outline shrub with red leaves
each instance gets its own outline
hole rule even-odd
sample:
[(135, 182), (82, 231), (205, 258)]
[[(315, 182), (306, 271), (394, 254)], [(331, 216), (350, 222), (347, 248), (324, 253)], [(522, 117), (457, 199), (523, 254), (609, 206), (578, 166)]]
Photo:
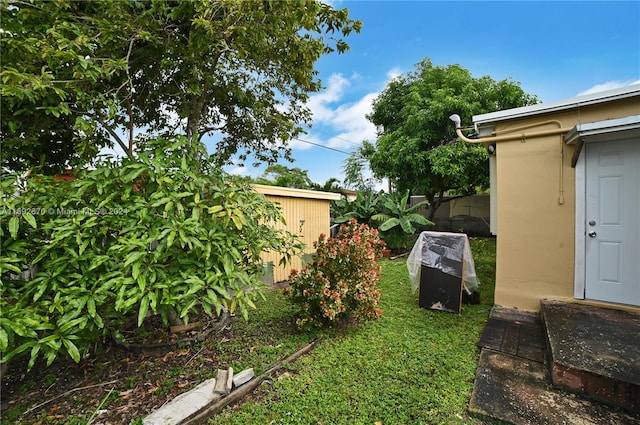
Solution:
[(359, 224), (352, 218), (347, 224), (342, 225), (337, 237), (327, 239), (323, 233), (314, 244), (316, 251), (313, 261), (300, 271), (292, 271), (289, 279), (290, 285), (287, 292), (291, 300), (301, 308), (303, 316), (296, 321), (299, 327), (315, 326), (319, 327), (332, 325), (348, 317), (355, 319), (378, 318), (382, 312), (378, 307), (380, 296), (377, 286), (381, 268), (378, 262), (385, 244), (378, 236), (378, 231), (365, 224)]

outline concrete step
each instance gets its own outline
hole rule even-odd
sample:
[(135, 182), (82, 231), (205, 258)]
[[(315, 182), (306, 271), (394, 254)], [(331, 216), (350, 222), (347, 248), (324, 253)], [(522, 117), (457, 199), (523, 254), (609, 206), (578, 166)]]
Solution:
[(541, 304), (541, 315), (545, 328), (550, 376), (553, 385), (602, 402), (621, 407), (631, 412), (640, 413), (640, 314), (576, 303), (543, 300)]
[(486, 423), (501, 423), (517, 425), (565, 424), (594, 425), (639, 425), (640, 415), (614, 407), (556, 388), (550, 384), (549, 371), (543, 363), (487, 349), (482, 349), (476, 375), (473, 391), (469, 405), (469, 410), (472, 415), (480, 417)]

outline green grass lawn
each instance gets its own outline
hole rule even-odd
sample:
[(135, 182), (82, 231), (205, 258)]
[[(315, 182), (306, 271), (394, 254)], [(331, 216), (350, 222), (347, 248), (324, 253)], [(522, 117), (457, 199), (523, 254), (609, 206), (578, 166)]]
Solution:
[(234, 321), (233, 332), (240, 339), (220, 345), (220, 350), (229, 352), (229, 360), (236, 371), (253, 366), (259, 374), (284, 353), (291, 353), (316, 336), (323, 336), (325, 340), (309, 354), (290, 365), (284, 374), (263, 385), (257, 396), (242, 404), (228, 408), (208, 423), (213, 424), (376, 424), (479, 424), (478, 420), (468, 416), (466, 410), (474, 379), (479, 352), (476, 345), (492, 305), (495, 274), (495, 239), (472, 239), (471, 243), (478, 277), (480, 281), (481, 305), (464, 305), (461, 315), (418, 308), (417, 294), (412, 294), (404, 259), (383, 262), (382, 279), (380, 283), (382, 317), (347, 329), (308, 333), (292, 331), (291, 324), (294, 311), (280, 291), (270, 292), (252, 313), (249, 322)]
[[(258, 375), (317, 337), (324, 339), (313, 351), (283, 369), (279, 375), (265, 382), (255, 394), (211, 419), (210, 424), (402, 424), (480, 424), (466, 413), (479, 353), (476, 345), (492, 305), (495, 273), (495, 241), (491, 239), (472, 239), (471, 244), (479, 280), (482, 304), (464, 305), (461, 315), (418, 308), (417, 294), (412, 294), (404, 258), (391, 261), (382, 259), (381, 304), (384, 313), (379, 319), (344, 328), (310, 332), (299, 331), (295, 326), (296, 310), (280, 290), (267, 291), (265, 300), (260, 300), (247, 321), (237, 315), (223, 332), (194, 347), (180, 349), (165, 356), (131, 355), (108, 346), (100, 349), (80, 365), (65, 358), (18, 379), (13, 398), (16, 402), (2, 413), (1, 424), (84, 424), (102, 408), (105, 412), (98, 423), (128, 423), (140, 425), (144, 416), (179, 394), (214, 376), (218, 368), (233, 367), (236, 372), (252, 367)], [(24, 413), (44, 400), (53, 401), (25, 417)]]

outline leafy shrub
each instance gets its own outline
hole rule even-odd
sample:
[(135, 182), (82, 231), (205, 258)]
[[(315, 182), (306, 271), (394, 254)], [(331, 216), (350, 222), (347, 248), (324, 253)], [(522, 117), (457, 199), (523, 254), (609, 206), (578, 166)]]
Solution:
[(354, 319), (377, 318), (382, 313), (378, 307), (380, 294), (377, 288), (377, 282), (380, 278), (380, 266), (377, 261), (385, 244), (378, 236), (378, 231), (365, 224), (360, 225), (352, 217), (340, 230), (336, 237), (327, 239), (325, 235), (320, 235), (319, 240), (314, 243), (316, 251), (313, 261), (300, 271), (293, 271), (290, 276), (290, 285), (287, 291), (290, 299), (302, 309), (302, 316), (296, 323), (302, 327), (331, 325), (351, 315)]
[(378, 228), (381, 233), (381, 236), (389, 248), (396, 249), (407, 247), (407, 236), (417, 233), (417, 226), (426, 226), (435, 224), (417, 212), (421, 207), (430, 205), (428, 201), (422, 201), (412, 206), (409, 205), (409, 190), (404, 193), (398, 192), (384, 195), (381, 202), (383, 209), (373, 216), (372, 220), (380, 223)]
[(379, 212), (382, 193), (366, 192), (358, 192), (354, 200), (348, 200), (346, 197), (339, 200), (333, 201), (331, 203), (332, 214), (335, 218), (335, 223), (346, 223), (352, 218), (356, 219), (361, 223), (372, 224), (372, 216)]
[[(283, 218), (278, 208), (248, 186), (232, 184), (220, 171), (203, 172), (204, 146), (177, 136), (170, 140), (151, 141), (134, 162), (124, 158), (121, 163), (102, 163), (92, 170), (81, 172), (76, 180), (65, 182), (34, 175), (23, 183), (22, 193), (12, 195), (17, 183), (15, 177), (3, 176), (0, 224), (0, 274), (2, 278), (0, 345), (4, 362), (17, 355), (30, 352), (29, 369), (40, 355), (50, 364), (61, 352), (78, 361), (93, 343), (116, 329), (131, 315), (137, 315), (138, 327), (145, 321), (148, 312), (160, 314), (166, 325), (172, 318), (185, 322), (194, 314), (218, 315), (222, 309), (239, 310), (245, 317), (262, 286), (259, 277), (263, 265), (259, 255), (264, 251), (279, 251), (285, 261), (300, 245), (293, 236), (272, 226)], [(37, 267), (33, 277), (18, 276), (29, 264)]]

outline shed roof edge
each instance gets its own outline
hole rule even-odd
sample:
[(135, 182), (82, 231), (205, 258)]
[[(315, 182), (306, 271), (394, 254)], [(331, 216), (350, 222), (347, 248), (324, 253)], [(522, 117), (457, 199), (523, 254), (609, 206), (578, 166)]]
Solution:
[(324, 200), (337, 200), (341, 199), (342, 195), (338, 193), (317, 191), (276, 186), (254, 184), (252, 187), (257, 192), (266, 195), (288, 197)]

